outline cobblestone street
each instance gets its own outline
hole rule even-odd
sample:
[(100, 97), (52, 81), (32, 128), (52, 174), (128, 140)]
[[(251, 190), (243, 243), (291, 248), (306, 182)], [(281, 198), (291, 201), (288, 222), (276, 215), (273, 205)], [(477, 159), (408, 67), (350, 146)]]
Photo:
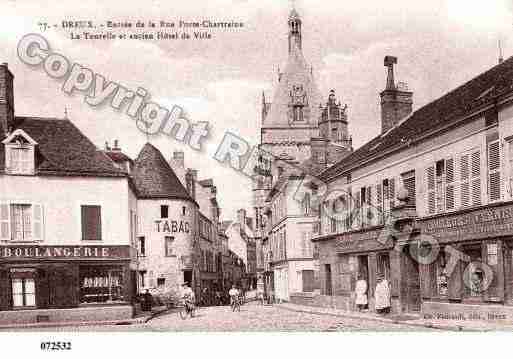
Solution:
[(349, 318), (330, 315), (305, 313), (286, 309), (280, 305), (268, 306), (262, 306), (251, 302), (241, 307), (241, 312), (232, 312), (229, 306), (200, 308), (195, 317), (182, 320), (176, 312), (166, 313), (155, 318), (144, 324), (91, 326), (86, 326), (37, 329), (38, 328), (15, 329), (15, 331), (154, 331), (190, 332), (221, 331), (321, 331), (356, 331), (361, 330), (384, 331), (427, 331), (428, 329), (401, 324), (383, 323), (370, 320)]

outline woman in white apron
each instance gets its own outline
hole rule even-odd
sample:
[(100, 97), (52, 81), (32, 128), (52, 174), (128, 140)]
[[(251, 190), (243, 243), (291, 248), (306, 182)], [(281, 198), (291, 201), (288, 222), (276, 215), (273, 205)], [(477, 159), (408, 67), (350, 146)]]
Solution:
[(366, 308), (368, 303), (367, 290), (368, 289), (367, 282), (363, 277), (359, 277), (359, 279), (357, 280), (355, 288), (356, 298), (355, 302), (359, 311), (360, 311)]

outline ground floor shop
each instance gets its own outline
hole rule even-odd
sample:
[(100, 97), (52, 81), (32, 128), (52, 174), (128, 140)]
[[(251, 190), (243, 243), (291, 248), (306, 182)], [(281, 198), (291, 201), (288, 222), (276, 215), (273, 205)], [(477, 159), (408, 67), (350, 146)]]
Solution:
[[(136, 293), (136, 271), (131, 266), (130, 247), (125, 246), (1, 246), (0, 253), (0, 321), (6, 320), (12, 323), (19, 321), (26, 322), (72, 320), (82, 317), (89, 307), (101, 308), (101, 313), (103, 320), (128, 318), (132, 315), (132, 303)], [(60, 309), (70, 309), (61, 313)]]
[[(362, 310), (376, 311), (377, 297), (381, 300), (380, 283), (387, 283), (390, 311), (394, 313), (417, 313), (426, 317), (454, 319), (461, 318), (468, 320), (513, 320), (513, 203), (494, 205), (416, 220), (405, 233), (395, 232), (383, 236), (383, 227), (371, 228), (317, 239), (319, 251), (319, 269), (321, 281), (321, 295), (313, 299), (309, 297), (310, 305), (331, 306), (346, 310)], [(356, 300), (363, 287), (366, 300), (365, 305), (359, 307)], [(365, 286), (356, 284), (363, 279)]]
[(272, 265), (272, 276), (268, 278), (272, 279), (272, 286), (274, 293), (275, 299), (281, 301), (290, 301), (292, 296), (294, 296), (300, 293), (313, 293), (319, 289), (319, 281), (318, 274), (315, 270), (315, 261), (308, 258), (301, 258), (299, 259), (292, 259)]

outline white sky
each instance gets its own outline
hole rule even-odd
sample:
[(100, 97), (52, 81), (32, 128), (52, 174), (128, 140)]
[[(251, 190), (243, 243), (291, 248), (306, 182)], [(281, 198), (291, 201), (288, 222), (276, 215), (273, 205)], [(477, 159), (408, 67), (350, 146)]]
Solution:
[[(0, 62), (7, 62), (15, 77), (15, 107), (17, 115), (63, 116), (65, 106), (69, 107), (70, 117), (76, 125), (100, 147), (107, 141), (119, 139), (122, 149), (134, 158), (147, 139), (126, 116), (106, 107), (94, 109), (85, 104), (81, 93), (69, 97), (60, 90), (63, 83), (50, 78), (40, 69), (30, 68), (16, 58), (16, 44), (23, 34), (40, 31), (37, 22), (59, 23), (63, 20), (115, 21), (201, 19), (244, 21), (246, 25), (244, 31), (215, 31), (213, 40), (152, 42), (130, 41), (118, 42), (71, 41), (67, 31), (52, 30), (45, 33), (53, 49), (114, 81), (133, 89), (139, 86), (148, 90), (154, 100), (160, 103), (181, 105), (194, 121), (208, 121), (213, 127), (211, 138), (206, 142), (206, 151), (199, 153), (167, 137), (151, 137), (152, 141), (168, 158), (175, 149), (185, 150), (186, 166), (198, 168), (200, 179), (214, 177), (225, 219), (235, 218), (235, 210), (242, 207), (251, 208), (251, 188), (248, 179), (212, 159), (226, 129), (236, 133), (256, 145), (259, 139), (261, 91), (266, 90), (268, 99), (275, 84), (277, 67), (283, 67), (287, 55), (286, 22), (290, 6), (288, 0), (187, 0), (136, 1), (129, 5), (127, 1), (29, 1), (0, 0)], [(380, 126), (379, 113), (379, 93), (384, 87), (386, 73), (382, 62), (385, 55), (398, 56), (396, 80), (405, 81), (414, 92), (414, 108), (422, 106), (496, 64), (498, 56), (497, 41), (501, 39), (505, 57), (513, 56), (513, 0), (436, 0), (426, 1), (388, 0), (330, 1), (296, 0), (296, 6), (303, 19), (303, 50), (306, 58), (313, 66), (322, 94), (327, 97), (328, 91), (333, 88), (342, 102), (348, 104), (350, 129), (356, 148), (378, 134)]]

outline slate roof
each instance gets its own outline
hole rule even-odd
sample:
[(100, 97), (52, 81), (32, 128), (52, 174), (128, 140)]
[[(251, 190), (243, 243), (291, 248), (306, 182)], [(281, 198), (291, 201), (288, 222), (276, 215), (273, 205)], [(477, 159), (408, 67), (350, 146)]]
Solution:
[[(123, 177), (127, 175), (115, 165), (111, 159), (100, 150), (68, 119), (64, 119), (33, 117), (16, 117), (17, 129), (21, 129), (37, 142), (36, 151), (36, 174), (41, 175), (97, 176), (118, 177)], [(5, 170), (5, 157), (4, 146), (0, 146), (0, 173)]]
[(195, 203), (172, 169), (159, 150), (147, 142), (140, 152), (134, 164), (134, 168), (132, 174), (135, 185), (139, 198), (144, 199), (179, 199), (188, 200)]
[(453, 125), (467, 115), (493, 102), (495, 98), (503, 94), (513, 91), (513, 56), (502, 63), (497, 65), (464, 84), (451, 91), (445, 95), (415, 111), (407, 118), (387, 132), (371, 140), (333, 166), (324, 171), (320, 176), (321, 179), (327, 180), (362, 165), (368, 161), (383, 155), (388, 151), (397, 149), (412, 143), (425, 135), (442, 129), (447, 126)]

